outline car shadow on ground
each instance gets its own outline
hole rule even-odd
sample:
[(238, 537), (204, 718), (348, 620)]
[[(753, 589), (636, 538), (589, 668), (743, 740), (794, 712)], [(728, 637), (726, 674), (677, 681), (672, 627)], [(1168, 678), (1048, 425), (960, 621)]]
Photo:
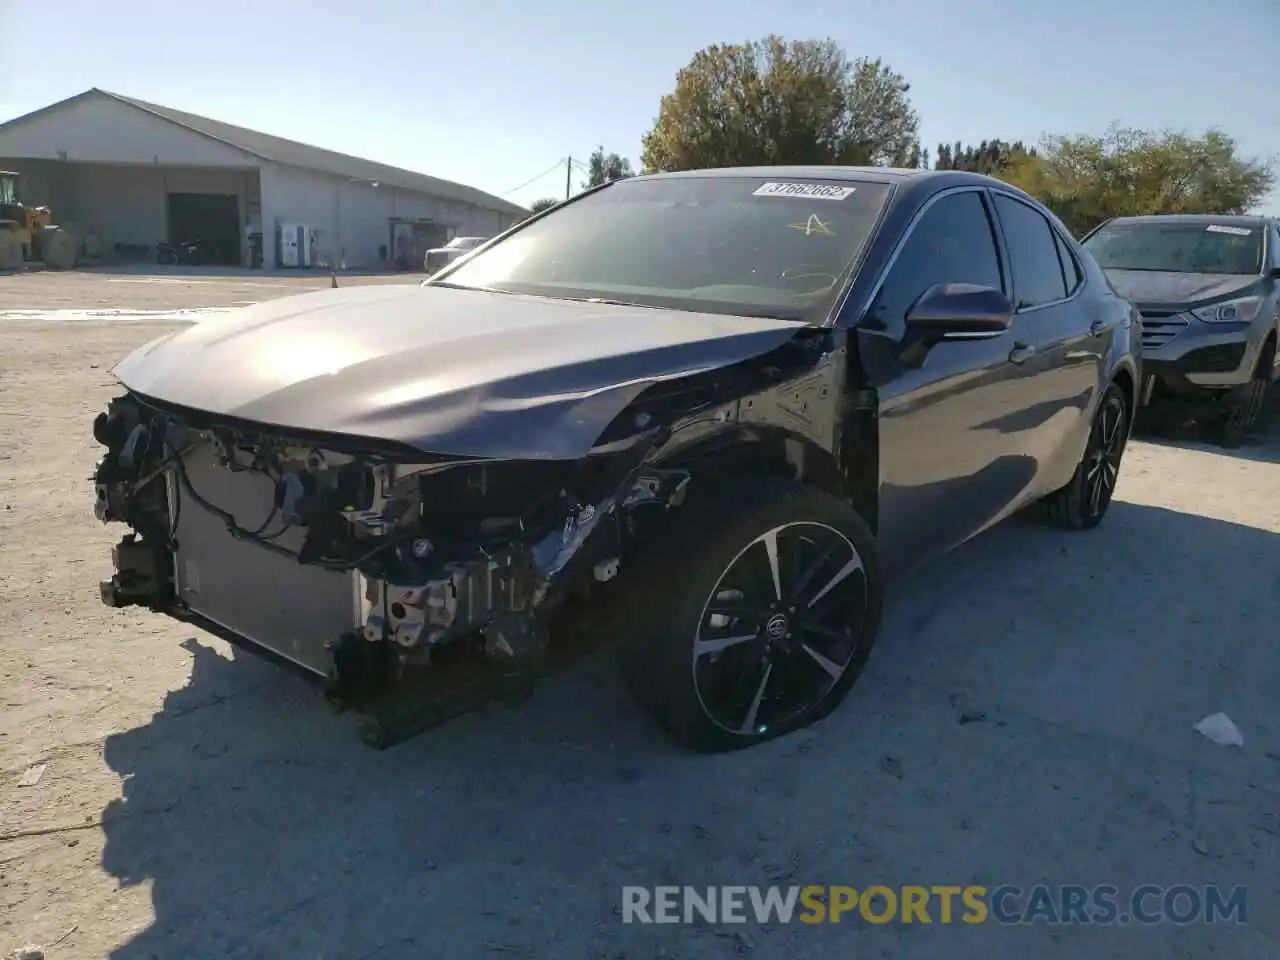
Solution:
[(1280, 462), (1280, 385), (1271, 389), (1257, 423), (1244, 443), (1237, 447), (1225, 448), (1221, 445), (1221, 424), (1211, 420), (1147, 414), (1139, 418), (1134, 431), (1136, 438), (1158, 445), (1211, 452), (1235, 458), (1261, 462)]
[[(857, 954), (890, 958), (984, 958), (1274, 955), (1280, 912), (1265, 898), (1280, 856), (1280, 731), (1275, 705), (1280, 663), (1273, 651), (1280, 538), (1268, 531), (1117, 501), (1102, 530), (1066, 535), (1017, 518), (915, 574), (897, 593), (867, 672), (841, 709), (812, 729), (745, 752), (704, 758), (672, 748), (629, 701), (604, 651), (540, 687), (532, 701), (460, 719), (384, 753), (366, 749), (312, 688), (247, 654), (231, 660), (195, 639), (191, 678), (146, 725), (107, 738), (104, 760), (122, 779), (123, 797), (105, 809), (103, 869), (125, 886), (150, 882), (155, 921), (111, 954), (117, 960), (170, 957), (472, 958), (490, 956), (597, 958), (815, 957)], [(626, 884), (1023, 884), (1202, 884), (1211, 879), (1251, 887), (1248, 925), (1128, 927), (869, 924), (854, 914), (836, 925), (650, 926), (620, 922), (621, 887)], [(1191, 730), (1197, 719), (1224, 709), (1246, 734), (1244, 749), (1219, 748)]]
[(1196, 450), (1243, 460), (1271, 463), (1280, 463), (1280, 430), (1272, 430), (1268, 434), (1234, 448), (1224, 448), (1211, 437), (1207, 437), (1196, 433), (1182, 434), (1171, 436), (1145, 432), (1135, 432), (1135, 438), (1154, 445), (1182, 449)]

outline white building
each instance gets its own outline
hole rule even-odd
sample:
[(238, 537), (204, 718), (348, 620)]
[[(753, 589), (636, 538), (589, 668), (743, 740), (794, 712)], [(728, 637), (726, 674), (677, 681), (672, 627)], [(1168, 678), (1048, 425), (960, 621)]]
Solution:
[(478, 189), (292, 141), (100, 90), (93, 89), (0, 125), (0, 169), (19, 172), (22, 202), (52, 207), (55, 222), (82, 232), (106, 259), (154, 260), (156, 242), (198, 239), (206, 246), (206, 262), (267, 267), (303, 265), (373, 268), (396, 261), (398, 250), (407, 265), (421, 266), (421, 252), (457, 236), (493, 236), (528, 214), (524, 209)]

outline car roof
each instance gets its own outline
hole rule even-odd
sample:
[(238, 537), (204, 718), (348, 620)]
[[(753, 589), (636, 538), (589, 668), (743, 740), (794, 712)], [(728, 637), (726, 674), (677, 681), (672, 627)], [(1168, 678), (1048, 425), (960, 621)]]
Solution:
[(1119, 217), (1114, 218), (1108, 223), (1163, 223), (1196, 225), (1201, 224), (1214, 224), (1232, 226), (1259, 226), (1271, 223), (1274, 218), (1261, 215), (1178, 214), (1151, 214)]
[(816, 179), (920, 184), (928, 182), (935, 188), (965, 184), (982, 185), (1000, 185), (1017, 192), (1022, 192), (991, 177), (965, 171), (864, 166), (812, 165), (791, 165), (717, 168), (643, 174), (633, 180), (698, 177), (703, 178), (721, 178)]

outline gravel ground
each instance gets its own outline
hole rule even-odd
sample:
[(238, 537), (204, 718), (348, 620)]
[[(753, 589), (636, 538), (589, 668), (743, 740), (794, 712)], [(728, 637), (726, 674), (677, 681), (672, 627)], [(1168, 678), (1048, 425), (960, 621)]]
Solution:
[[(1014, 519), (900, 585), (871, 664), (851, 699), (823, 725), (736, 756), (696, 757), (672, 749), (625, 696), (605, 654), (546, 684), (520, 708), (467, 717), (382, 754), (360, 747), (346, 718), (332, 716), (314, 690), (259, 660), (155, 615), (104, 609), (95, 594), (118, 532), (93, 521), (88, 478), (97, 455), (89, 422), (114, 390), (107, 369), (130, 348), (173, 328), (149, 315), (71, 322), (18, 316), (19, 309), (198, 309), (232, 305), (328, 284), (328, 277), (139, 277), (92, 273), (0, 277), (0, 331), (0, 679), (0, 954), (32, 942), (58, 958), (622, 958), (1011, 958), (1275, 958), (1280, 948), (1280, 659), (1277, 655), (1280, 441), (1234, 452), (1135, 441), (1127, 455), (1117, 502), (1101, 530), (1069, 536)], [(1248, 886), (1247, 925), (873, 925), (849, 915), (839, 925), (647, 926), (619, 922), (622, 884), (1020, 884), (1203, 885)], [(1244, 747), (1217, 746), (1191, 727), (1222, 710), (1242, 729)]]

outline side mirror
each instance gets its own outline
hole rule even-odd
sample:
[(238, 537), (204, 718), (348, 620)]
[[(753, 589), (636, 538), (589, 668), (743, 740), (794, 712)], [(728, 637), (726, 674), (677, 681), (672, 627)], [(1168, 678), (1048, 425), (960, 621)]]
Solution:
[(1014, 306), (1003, 292), (987, 286), (963, 283), (933, 285), (919, 298), (907, 314), (901, 359), (908, 364), (918, 366), (932, 346), (941, 340), (986, 339), (1000, 336), (1008, 330), (1014, 314)]
[(927, 290), (910, 310), (906, 319), (907, 329), (937, 339), (952, 337), (970, 338), (983, 336), (994, 337), (1006, 332), (1012, 320), (1014, 308), (1008, 297), (1000, 291), (986, 286), (956, 283), (936, 285)]
[(1271, 277), (1280, 279), (1280, 265), (1277, 265), (1270, 270), (1270, 275)]

